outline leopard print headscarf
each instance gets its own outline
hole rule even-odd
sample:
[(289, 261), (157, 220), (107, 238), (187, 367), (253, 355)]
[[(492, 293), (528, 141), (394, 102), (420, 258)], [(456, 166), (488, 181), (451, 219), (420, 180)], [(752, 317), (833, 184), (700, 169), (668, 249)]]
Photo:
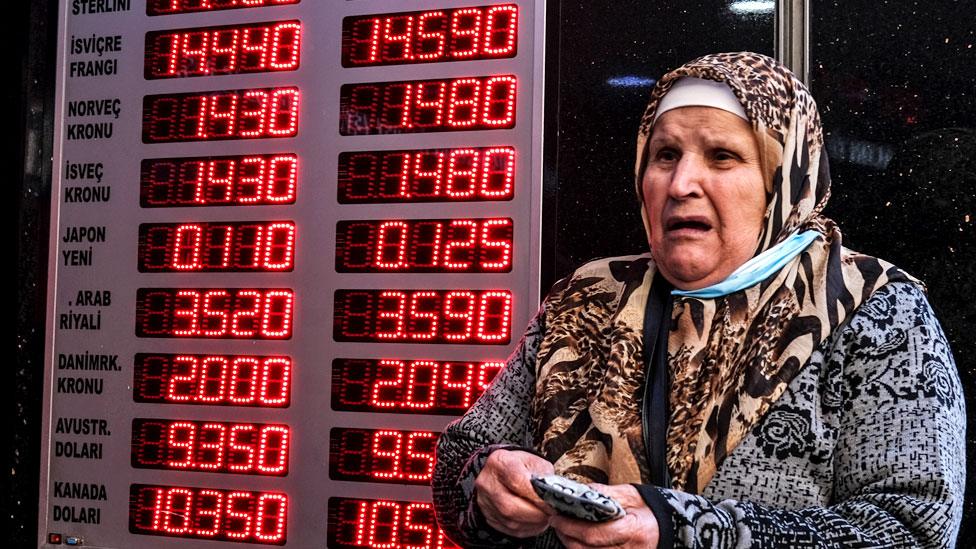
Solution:
[[(763, 417), (818, 346), (872, 293), (889, 281), (917, 281), (889, 263), (844, 248), (838, 226), (820, 214), (830, 194), (830, 180), (818, 109), (805, 86), (782, 64), (764, 55), (743, 52), (708, 55), (690, 62), (664, 76), (655, 87), (639, 128), (635, 177), (645, 222), (641, 185), (646, 149), (658, 103), (677, 79), (685, 76), (725, 82), (743, 105), (756, 136), (764, 171), (767, 207), (756, 253), (764, 251), (798, 231), (815, 230), (819, 235), (810, 246), (776, 274), (751, 287), (714, 299), (674, 296), (667, 355), (671, 382), (666, 457), (673, 488), (699, 494), (724, 460)], [(555, 286), (546, 303), (546, 331), (537, 356), (537, 384), (532, 416), (538, 450), (554, 462), (557, 472), (584, 482), (621, 483), (650, 482), (639, 406), (644, 382), (643, 331), (644, 311), (655, 269), (651, 254), (591, 262)]]

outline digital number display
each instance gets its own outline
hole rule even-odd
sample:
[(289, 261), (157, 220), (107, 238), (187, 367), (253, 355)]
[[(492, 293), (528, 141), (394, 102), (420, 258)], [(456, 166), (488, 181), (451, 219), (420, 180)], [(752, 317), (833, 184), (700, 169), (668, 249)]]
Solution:
[(292, 4), (297, 4), (301, 0), (147, 0), (146, 9), (147, 15), (152, 16), (233, 9), (265, 7)]
[(287, 532), (288, 495), (282, 493), (186, 487), (132, 484), (129, 491), (129, 531), (134, 534), (207, 539), (245, 543), (285, 545)]
[(275, 356), (178, 354), (153, 354), (141, 353), (136, 355), (134, 363), (133, 390), (134, 401), (147, 403), (264, 407), (280, 408), (289, 406), (292, 374), (292, 362), (289, 357)]
[(415, 549), (457, 548), (442, 532), (437, 525), (432, 504), (427, 502), (414, 502), (387, 500), (375, 500), (329, 497), (328, 512), (328, 546), (338, 548), (359, 548), (382, 549), (409, 547)]
[(339, 341), (466, 344), (507, 344), (511, 338), (512, 295), (508, 290), (336, 290), (335, 295), (334, 340)]
[(430, 80), (356, 84), (342, 85), (340, 101), (340, 134), (355, 135), (498, 129), (515, 127), (515, 117), (517, 78), (512, 75), (491, 76)]
[(517, 49), (518, 25), (518, 7), (512, 4), (455, 9), (347, 17), (343, 20), (342, 65), (348, 67), (469, 60), (515, 57)]
[(132, 423), (131, 464), (135, 468), (167, 469), (229, 473), (283, 476), (288, 473), (288, 460), (290, 437), (290, 430), (287, 425), (213, 422), (135, 418)]
[(136, 335), (140, 337), (280, 339), (289, 339), (292, 335), (294, 296), (292, 289), (216, 288), (199, 289), (177, 288), (139, 288), (137, 292), (136, 317)]
[(434, 466), (436, 445), (439, 434), (429, 431), (409, 432), (405, 431), (334, 428), (330, 432), (329, 473), (331, 479), (339, 480), (429, 485)]
[(512, 267), (512, 245), (513, 231), (511, 218), (481, 219), (341, 221), (337, 224), (336, 267), (337, 272), (464, 272), (468, 273), (509, 272)]
[(182, 93), (145, 96), (143, 102), (142, 125), (142, 139), (145, 144), (173, 142), (292, 137), (297, 135), (300, 93), (296, 87), (278, 88), (227, 90), (199, 93)]
[(340, 203), (395, 203), (461, 201), (488, 201), (511, 200), (514, 193), (515, 165), (515, 150), (511, 147), (488, 147), (428, 150), (345, 152), (340, 154), (338, 174), (338, 199)]
[(301, 25), (299, 21), (277, 22), (157, 31), (146, 33), (145, 44), (144, 78), (153, 79), (285, 71), (297, 70), (300, 62)]
[(504, 365), (502, 361), (474, 362), (451, 362), (427, 360), (367, 359), (335, 359), (332, 364), (331, 408), (339, 411), (407, 413), (461, 415), (481, 395)]
[(296, 199), (298, 168), (298, 157), (294, 154), (253, 155), (188, 158), (170, 158), (148, 159), (142, 161), (140, 179), (140, 205), (145, 208), (209, 206), (236, 206), (292, 204)]
[(291, 271), (294, 267), (296, 229), (293, 221), (270, 221), (266, 222), (180, 223), (141, 224), (139, 230), (139, 272), (272, 272)]

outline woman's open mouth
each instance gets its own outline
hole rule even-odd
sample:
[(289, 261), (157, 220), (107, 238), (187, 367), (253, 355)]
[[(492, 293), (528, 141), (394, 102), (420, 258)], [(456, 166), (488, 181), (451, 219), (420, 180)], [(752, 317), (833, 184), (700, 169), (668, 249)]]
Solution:
[(674, 216), (669, 219), (666, 225), (666, 231), (674, 236), (683, 235), (694, 235), (704, 233), (712, 229), (712, 225), (705, 217), (697, 216)]

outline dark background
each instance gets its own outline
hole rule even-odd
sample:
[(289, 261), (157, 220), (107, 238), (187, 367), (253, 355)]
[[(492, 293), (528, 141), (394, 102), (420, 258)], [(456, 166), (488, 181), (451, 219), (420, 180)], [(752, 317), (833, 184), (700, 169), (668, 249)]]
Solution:
[[(888, 259), (927, 282), (931, 300), (952, 343), (969, 404), (970, 424), (976, 409), (976, 344), (970, 334), (976, 317), (973, 295), (976, 272), (976, 37), (972, 22), (976, 3), (947, 1), (928, 3), (857, 0), (853, 2), (814, 2), (811, 17), (811, 87), (821, 109), (831, 161), (833, 197), (826, 213), (842, 226), (847, 247)], [(697, 56), (718, 51), (750, 50), (773, 55), (774, 39), (773, 13), (736, 13), (729, 1), (666, 2), (633, 0), (594, 3), (581, 0), (549, 0), (544, 227), (543, 288), (592, 257), (639, 253), (646, 249), (632, 175), (637, 124), (655, 78)], [(4, 473), (0, 493), (6, 546), (36, 546), (37, 497), (50, 192), (56, 4), (55, 0), (19, 0), (5, 3), (0, 30), (6, 73), (0, 116), (7, 135), (1, 151), (7, 182), (3, 187), (3, 240), (9, 267), (16, 271), (16, 292), (5, 293), (8, 359), (0, 365)], [(968, 479), (965, 515), (959, 540), (976, 536), (972, 473)], [(968, 456), (976, 450), (976, 438), (968, 431)]]

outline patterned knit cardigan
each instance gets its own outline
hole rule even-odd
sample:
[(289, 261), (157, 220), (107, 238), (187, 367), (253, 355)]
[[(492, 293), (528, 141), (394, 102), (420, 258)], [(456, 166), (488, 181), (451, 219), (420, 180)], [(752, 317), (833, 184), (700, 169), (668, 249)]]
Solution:
[[(958, 375), (945, 337), (922, 291), (913, 284), (891, 283), (878, 290), (814, 352), (810, 360), (760, 422), (724, 462), (700, 496), (653, 486), (638, 487), (660, 524), (662, 548), (953, 547), (961, 520), (965, 479), (965, 405)], [(442, 529), (463, 547), (560, 547), (551, 529), (536, 539), (513, 539), (488, 527), (473, 498), (474, 480), (490, 452), (499, 448), (534, 448), (529, 422), (530, 403), (535, 391), (535, 355), (544, 331), (545, 303), (505, 368), (467, 414), (450, 425), (440, 439), (433, 482), (434, 503)]]

